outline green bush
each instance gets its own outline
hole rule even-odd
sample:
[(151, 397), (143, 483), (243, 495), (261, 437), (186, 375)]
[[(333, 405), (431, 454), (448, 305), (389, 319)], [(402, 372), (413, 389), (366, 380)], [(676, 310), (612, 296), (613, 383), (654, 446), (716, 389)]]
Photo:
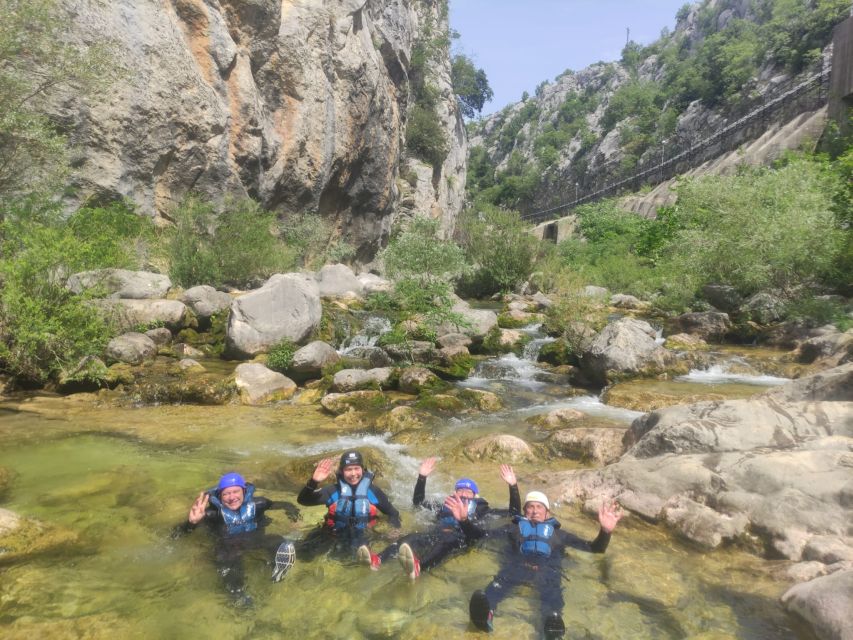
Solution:
[(277, 224), (276, 215), (261, 210), (257, 204), (250, 200), (229, 203), (223, 213), (216, 215), (212, 204), (193, 196), (182, 202), (171, 214), (175, 225), (165, 232), (163, 244), (168, 257), (170, 278), (177, 284), (188, 287), (201, 284), (247, 286), (257, 279), (265, 278), (274, 273), (288, 271), (296, 265), (295, 252), (274, 234)]
[(449, 145), (445, 134), (443, 125), (435, 109), (416, 104), (410, 111), (406, 131), (406, 145), (410, 153), (437, 168), (441, 166), (447, 156)]
[(473, 295), (483, 296), (490, 295), (498, 291), (510, 291), (525, 281), (530, 275), (535, 258), (538, 242), (528, 231), (527, 227), (521, 220), (518, 213), (488, 205), (482, 205), (465, 211), (459, 226), (459, 232), (469, 260), (476, 268), (468, 284), (476, 283), (477, 290), (470, 291)]
[(292, 341), (288, 339), (283, 339), (270, 349), (267, 358), (267, 367), (272, 370), (284, 373), (290, 369), (292, 365), (294, 355), (299, 347)]

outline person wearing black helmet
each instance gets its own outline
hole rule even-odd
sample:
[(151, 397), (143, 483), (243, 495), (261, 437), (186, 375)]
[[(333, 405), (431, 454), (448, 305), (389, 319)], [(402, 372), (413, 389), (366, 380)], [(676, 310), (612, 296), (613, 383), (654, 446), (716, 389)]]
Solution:
[(255, 486), (246, 482), (240, 474), (231, 471), (221, 477), (216, 487), (200, 493), (191, 507), (186, 521), (174, 529), (173, 538), (192, 531), (203, 522), (219, 540), (216, 546), (215, 559), (218, 571), (223, 578), (227, 590), (238, 603), (249, 605), (252, 599), (245, 593), (245, 579), (242, 560), (243, 553), (250, 549), (275, 549), (275, 565), (272, 576), (273, 581), (279, 582), (293, 564), (293, 544), (279, 536), (267, 535), (263, 529), (268, 522), (265, 512), (272, 509), (283, 509), (292, 522), (300, 519), (298, 508), (290, 502), (276, 502), (254, 494)]
[(336, 463), (332, 457), (321, 460), (297, 498), (299, 504), (305, 506), (326, 505), (327, 511), (322, 527), (299, 544), (299, 555), (310, 558), (333, 547), (350, 554), (358, 547), (367, 543), (369, 530), (378, 520), (380, 513), (386, 515), (390, 524), (394, 529), (393, 535), (397, 535), (401, 524), (399, 513), (384, 492), (373, 483), (374, 474), (365, 469), (362, 454), (355, 450), (345, 451), (339, 461), (334, 483), (320, 488), (320, 483), (330, 475)]
[[(371, 552), (368, 546), (362, 545), (357, 552), (357, 557), (360, 562), (370, 565), (371, 569), (378, 570), (383, 563), (396, 555), (406, 574), (412, 579), (416, 579), (421, 572), (435, 567), (450, 556), (467, 548), (476, 536), (470, 532), (481, 532), (475, 523), (481, 522), (489, 515), (515, 515), (521, 512), (520, 498), (514, 471), (510, 465), (500, 465), (501, 478), (509, 485), (509, 511), (492, 509), (487, 501), (479, 495), (477, 484), (471, 478), (459, 478), (454, 484), (454, 492), (441, 501), (425, 500), (427, 478), (435, 468), (438, 459), (433, 456), (421, 461), (413, 495), (413, 505), (435, 512), (437, 524), (425, 532), (410, 534), (388, 547), (378, 554)], [(472, 521), (473, 527), (467, 535), (463, 533), (459, 519), (453, 512), (453, 498), (463, 502), (466, 519)]]

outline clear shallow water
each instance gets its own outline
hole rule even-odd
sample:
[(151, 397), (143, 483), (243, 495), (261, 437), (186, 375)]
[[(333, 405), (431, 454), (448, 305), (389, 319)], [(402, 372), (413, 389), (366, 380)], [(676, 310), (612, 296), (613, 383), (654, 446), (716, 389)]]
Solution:
[[(485, 586), (497, 567), (498, 556), (490, 546), (451, 560), (412, 584), (393, 562), (378, 572), (324, 557), (296, 565), (281, 584), (272, 585), (264, 552), (251, 552), (245, 559), (249, 590), (256, 604), (249, 610), (235, 608), (224, 594), (211, 559), (212, 541), (202, 530), (173, 541), (169, 535), (172, 526), (183, 520), (193, 497), (226, 470), (237, 469), (259, 484), (259, 494), (293, 501), (306, 475), (292, 471), (301, 462), (357, 444), (373, 451), (383, 459), (380, 482), (403, 512), (405, 530), (425, 526), (409, 507), (418, 461), (433, 452), (443, 457), (427, 488), (434, 496), (450, 490), (452, 478), (467, 474), (477, 479), (483, 495), (496, 505), (504, 505), (507, 493), (494, 464), (471, 463), (458, 453), (458, 444), (483, 432), (527, 434), (523, 416), (511, 413), (474, 422), (450, 421), (433, 442), (408, 446), (391, 443), (384, 438), (345, 433), (315, 407), (164, 407), (133, 409), (96, 408), (89, 399), (43, 397), (20, 403), (0, 403), (0, 464), (17, 475), (0, 506), (74, 532), (78, 542), (17, 563), (0, 564), (0, 636), (7, 638), (60, 637), (119, 638), (363, 638), (486, 637), (468, 630), (467, 603), (472, 591)], [(705, 554), (683, 545), (663, 531), (635, 520), (621, 523), (605, 557), (572, 552), (564, 561), (565, 618), (571, 638), (812, 638), (783, 613), (777, 599), (785, 587), (769, 575), (769, 563), (733, 550)], [(538, 638), (538, 613), (530, 593), (522, 589), (500, 606), (493, 638)], [(302, 509), (303, 521), (294, 524), (275, 511), (268, 532), (297, 537), (308, 533), (322, 517), (323, 508)], [(588, 537), (596, 535), (596, 522), (571, 510), (556, 508), (566, 528)], [(523, 492), (526, 476), (543, 468), (566, 468), (564, 461), (517, 466)], [(557, 393), (537, 397), (544, 407), (557, 400)], [(563, 397), (563, 401), (596, 404), (588, 399)]]

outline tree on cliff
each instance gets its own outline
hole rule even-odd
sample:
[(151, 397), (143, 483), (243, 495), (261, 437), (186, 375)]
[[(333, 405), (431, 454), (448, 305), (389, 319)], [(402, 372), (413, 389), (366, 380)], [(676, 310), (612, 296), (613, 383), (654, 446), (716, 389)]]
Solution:
[(493, 92), (490, 86), (485, 71), (481, 68), (477, 70), (470, 58), (462, 54), (457, 54), (452, 61), (451, 72), (452, 84), (454, 91), (458, 98), (460, 109), (465, 117), (472, 118), (481, 112), (484, 105), (493, 98)]

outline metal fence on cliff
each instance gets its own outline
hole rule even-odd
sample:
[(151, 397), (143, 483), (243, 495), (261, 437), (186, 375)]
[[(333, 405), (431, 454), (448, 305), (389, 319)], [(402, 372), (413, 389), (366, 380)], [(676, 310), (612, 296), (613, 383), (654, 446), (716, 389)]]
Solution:
[(592, 173), (574, 184), (574, 199), (556, 206), (522, 215), (522, 220), (535, 224), (559, 217), (561, 213), (581, 205), (629, 191), (634, 191), (645, 185), (653, 186), (736, 149), (745, 142), (758, 138), (773, 124), (819, 108), (827, 103), (831, 64), (824, 64), (820, 71), (805, 78), (794, 78), (780, 84), (772, 92), (742, 104), (714, 131), (697, 140), (677, 141), (671, 144), (665, 140), (660, 145), (660, 153), (650, 153), (651, 157), (641, 164), (626, 171), (620, 171), (620, 161), (605, 163), (594, 168)]

